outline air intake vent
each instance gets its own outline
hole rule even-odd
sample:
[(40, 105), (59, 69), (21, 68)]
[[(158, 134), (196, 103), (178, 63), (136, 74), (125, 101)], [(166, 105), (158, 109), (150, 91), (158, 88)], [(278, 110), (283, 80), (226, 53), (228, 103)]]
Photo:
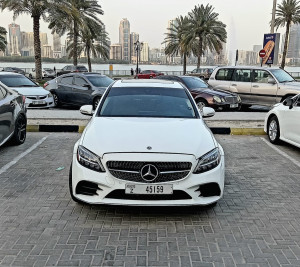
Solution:
[(97, 190), (102, 190), (102, 189), (98, 187), (98, 184), (87, 181), (81, 181), (77, 184), (76, 189), (76, 194), (80, 194), (92, 196), (94, 195), (98, 195), (97, 192)]

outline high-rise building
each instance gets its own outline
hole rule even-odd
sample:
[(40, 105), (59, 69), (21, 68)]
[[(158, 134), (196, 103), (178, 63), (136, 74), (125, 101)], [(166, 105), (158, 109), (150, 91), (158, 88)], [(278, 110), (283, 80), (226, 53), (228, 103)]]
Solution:
[(48, 40), (47, 33), (40, 33), (40, 37), (41, 47), (45, 46), (43, 45), (48, 45)]
[(130, 35), (130, 43), (131, 51), (130, 56), (131, 62), (135, 62), (136, 63), (137, 58), (137, 54), (135, 45), (134, 45), (139, 39), (139, 34), (137, 33), (132, 32)]
[(21, 32), (21, 55), (24, 56), (34, 56), (34, 39), (33, 32)]
[(140, 61), (144, 63), (148, 63), (149, 61), (149, 46), (147, 42), (143, 42), (143, 46), (141, 51), (140, 54)]
[(10, 24), (9, 23), (8, 29), (9, 35), (9, 39), (10, 49), (9, 54), (12, 56), (21, 56), (20, 50), (21, 46), (21, 37), (20, 26), (16, 24), (14, 22)]
[(287, 58), (295, 59), (299, 59), (300, 57), (300, 25), (298, 24), (293, 24), (290, 29), (289, 41), (287, 54)]
[(60, 58), (62, 57), (61, 48), (61, 39), (60, 35), (55, 32), (53, 35), (53, 57), (56, 58)]
[(43, 45), (42, 48), (42, 57), (49, 58), (53, 58), (53, 51), (51, 45)]
[(121, 60), (122, 58), (122, 48), (121, 44), (112, 44), (110, 47), (110, 59), (117, 60)]
[(121, 20), (119, 28), (119, 43), (122, 47), (122, 52), (121, 56), (123, 60), (128, 61), (130, 61), (130, 25), (129, 21), (125, 18)]
[[(173, 20), (169, 20), (168, 23), (167, 30), (167, 34), (173, 34), (174, 32), (175, 27), (179, 26), (178, 25), (178, 21), (177, 23), (176, 19), (171, 19)], [(171, 57), (167, 57), (167, 63), (175, 63), (175, 57), (173, 56), (169, 56)], [(164, 44), (167, 46), (168, 44), (169, 43)]]

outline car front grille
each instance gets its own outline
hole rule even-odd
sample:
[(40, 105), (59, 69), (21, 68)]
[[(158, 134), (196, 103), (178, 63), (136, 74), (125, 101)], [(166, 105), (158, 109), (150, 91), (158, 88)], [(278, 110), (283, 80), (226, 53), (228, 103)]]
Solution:
[(46, 96), (26, 96), (26, 98), (33, 100), (37, 100), (46, 99), (47, 98), (47, 94)]
[[(122, 180), (134, 182), (145, 183), (157, 183), (175, 181), (180, 180), (186, 177), (189, 173), (191, 169), (192, 163), (188, 162), (146, 162), (112, 161), (108, 161), (106, 164), (108, 168), (110, 173), (115, 177)], [(141, 174), (141, 170), (144, 166), (149, 164), (155, 166), (158, 171), (158, 176), (152, 181), (146, 181), (142, 178)]]
[(227, 96), (229, 97), (225, 97), (225, 101), (230, 104), (234, 104), (238, 103), (237, 97), (235, 96)]

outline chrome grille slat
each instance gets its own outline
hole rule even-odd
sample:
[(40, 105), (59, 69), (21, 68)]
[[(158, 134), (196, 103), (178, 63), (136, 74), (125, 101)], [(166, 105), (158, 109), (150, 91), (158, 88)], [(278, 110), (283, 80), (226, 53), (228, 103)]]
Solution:
[[(115, 177), (122, 180), (135, 182), (146, 183), (157, 183), (174, 181), (183, 179), (188, 175), (191, 170), (192, 163), (188, 162), (141, 162), (119, 161), (108, 161), (106, 164), (108, 168), (110, 173)], [(140, 172), (142, 168), (145, 164), (152, 164), (158, 169), (159, 173), (158, 177), (153, 181), (146, 182), (146, 181), (142, 179)]]
[(233, 104), (238, 103), (237, 98), (236, 96), (231, 96), (229, 97), (225, 97), (226, 102), (229, 102), (227, 103)]

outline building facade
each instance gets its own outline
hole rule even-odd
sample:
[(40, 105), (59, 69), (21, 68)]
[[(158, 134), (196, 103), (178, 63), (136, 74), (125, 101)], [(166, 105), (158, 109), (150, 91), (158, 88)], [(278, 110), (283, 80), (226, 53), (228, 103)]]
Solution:
[(112, 44), (110, 47), (110, 59), (117, 60), (122, 60), (122, 48), (121, 44)]
[(121, 46), (121, 59), (122, 59), (126, 61), (130, 61), (130, 53), (131, 49), (130, 44), (130, 25), (129, 21), (125, 18), (121, 20), (119, 28), (119, 43)]
[(21, 35), (20, 26), (13, 22), (14, 23), (9, 24), (8, 28), (9, 36), (9, 47), (10, 49), (9, 54), (12, 56), (21, 56)]
[(130, 45), (131, 49), (130, 58), (132, 63), (136, 63), (137, 57), (137, 53), (136, 49), (135, 44), (139, 39), (139, 34), (137, 33), (132, 32), (130, 35)]
[(147, 63), (149, 62), (149, 44), (147, 42), (143, 42), (143, 46), (141, 51), (140, 54), (140, 62)]
[(56, 58), (60, 58), (62, 57), (61, 44), (61, 37), (55, 32), (53, 35), (53, 57)]

